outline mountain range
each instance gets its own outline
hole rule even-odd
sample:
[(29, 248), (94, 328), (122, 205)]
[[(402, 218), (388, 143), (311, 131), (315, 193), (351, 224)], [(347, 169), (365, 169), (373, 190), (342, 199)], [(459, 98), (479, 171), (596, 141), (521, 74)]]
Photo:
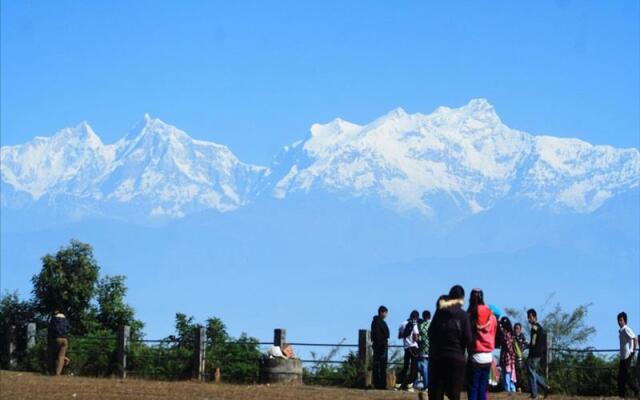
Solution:
[(398, 108), (363, 126), (339, 119), (311, 126), (308, 137), (284, 147), (267, 167), (242, 162), (224, 145), (194, 139), (181, 130), (148, 115), (118, 142), (105, 145), (87, 122), (20, 145), (2, 146), (0, 269), (3, 288), (29, 294), (31, 276), (39, 271), (42, 257), (75, 238), (91, 244), (104, 274), (127, 276), (128, 296), (152, 339), (172, 333), (172, 318), (179, 310), (203, 320), (213, 314), (223, 319), (231, 331), (269, 338), (274, 327), (286, 327), (291, 338), (332, 342), (349, 337), (370, 323), (370, 316), (381, 303), (391, 308), (390, 324), (399, 324), (412, 308), (431, 309), (438, 296), (455, 283), (484, 289), (487, 300), (502, 307), (542, 307), (550, 293), (565, 309), (593, 302), (588, 319), (600, 332), (589, 344), (610, 348), (617, 343), (615, 314), (624, 308), (631, 316), (640, 313), (638, 282), (640, 278), (640, 158), (638, 149), (618, 149), (573, 139), (533, 135), (505, 126), (487, 100), (477, 99), (458, 109), (441, 107), (428, 115), (407, 113)]
[(576, 139), (532, 135), (506, 126), (486, 99), (474, 99), (461, 108), (440, 107), (430, 114), (409, 114), (398, 108), (365, 125), (358, 125), (338, 118), (328, 123), (311, 125), (309, 137), (284, 147), (268, 167), (241, 162), (226, 146), (193, 138), (183, 131), (147, 114), (124, 138), (112, 144), (104, 144), (87, 122), (61, 130), (50, 137), (36, 137), (28, 143), (1, 147), (2, 208), (26, 211), (37, 209), (65, 220), (75, 221), (95, 217), (145, 222), (168, 221), (207, 210), (225, 214), (269, 198), (282, 200), (319, 193), (343, 200), (357, 199), (379, 204), (395, 213), (417, 215), (427, 220), (456, 219), (484, 212), (504, 203), (524, 203), (532, 209), (548, 209), (554, 212), (591, 213), (613, 197), (638, 187), (640, 183), (640, 154), (638, 149), (617, 149), (610, 146), (595, 145)]

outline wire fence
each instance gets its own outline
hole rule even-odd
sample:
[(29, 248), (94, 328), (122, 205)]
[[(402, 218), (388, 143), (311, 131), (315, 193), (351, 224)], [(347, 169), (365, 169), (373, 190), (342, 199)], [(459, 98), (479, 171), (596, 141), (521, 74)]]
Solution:
[[(303, 382), (313, 384), (353, 385), (357, 381), (365, 380), (371, 364), (371, 345), (367, 336), (359, 335), (359, 343), (335, 343), (319, 342), (285, 341), (283, 337), (269, 341), (248, 339), (217, 342), (205, 336), (200, 344), (198, 337), (170, 337), (159, 339), (125, 337), (120, 333), (115, 335), (69, 337), (68, 357), (72, 360), (69, 367), (74, 374), (97, 376), (114, 376), (171, 380), (196, 378), (207, 381), (217, 381), (222, 380), (255, 382), (260, 379), (260, 369), (269, 347), (286, 343), (300, 353), (299, 361), (304, 367), (301, 372)], [(15, 351), (14, 355), (33, 359), (26, 365), (33, 370), (38, 363), (37, 357), (47, 357), (47, 330), (34, 334), (27, 351)], [(590, 356), (601, 357), (617, 354), (619, 350), (611, 348), (582, 348), (550, 347), (554, 359), (568, 355), (583, 359)], [(555, 371), (578, 371), (582, 374), (617, 369), (615, 363), (611, 362), (605, 365), (583, 365), (553, 362), (550, 367)], [(389, 345), (389, 350), (395, 354), (388, 362), (389, 368), (396, 369), (403, 365), (401, 361), (403, 345)], [(323, 350), (328, 353), (320, 356), (314, 350)], [(196, 360), (201, 356), (200, 365)]]

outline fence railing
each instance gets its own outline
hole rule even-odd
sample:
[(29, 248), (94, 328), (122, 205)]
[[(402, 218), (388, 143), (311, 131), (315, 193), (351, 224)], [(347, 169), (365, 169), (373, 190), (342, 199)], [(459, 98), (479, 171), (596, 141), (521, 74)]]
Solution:
[[(128, 377), (142, 375), (154, 377), (163, 373), (159, 366), (176, 357), (171, 351), (181, 345), (181, 341), (175, 338), (155, 339), (131, 338), (131, 329), (127, 326), (121, 326), (116, 335), (106, 336), (87, 336), (71, 338), (72, 342), (109, 344), (116, 367), (117, 376), (124, 379)], [(358, 330), (357, 343), (334, 343), (287, 341), (285, 329), (278, 328), (274, 330), (273, 342), (252, 341), (241, 343), (236, 341), (224, 343), (227, 345), (268, 346), (281, 346), (288, 344), (297, 348), (325, 348), (349, 350), (354, 355), (358, 366), (359, 381), (366, 387), (371, 383), (368, 368), (371, 364), (371, 344), (370, 331), (363, 329)], [(202, 381), (209, 380), (220, 381), (220, 369), (207, 372), (207, 348), (214, 344), (211, 338), (207, 337), (205, 327), (196, 328), (191, 345), (190, 364), (191, 378)], [(9, 361), (8, 366), (15, 369), (20, 353), (34, 348), (39, 340), (46, 336), (46, 329), (38, 333), (35, 323), (28, 323), (24, 334), (26, 348), (19, 350), (16, 345), (18, 333), (14, 327), (10, 328), (4, 348)], [(547, 338), (547, 377), (549, 373), (548, 368), (555, 354), (572, 353), (578, 354), (593, 353), (616, 353), (619, 349), (602, 349), (588, 348), (582, 349), (554, 347), (550, 333)], [(133, 361), (138, 363), (152, 357), (157, 362), (153, 371), (138, 371), (131, 363), (131, 346), (144, 346), (155, 351), (144, 353), (137, 353)], [(301, 362), (306, 365), (343, 365), (354, 361), (343, 359), (321, 359), (302, 357)], [(79, 346), (71, 346), (69, 352), (70, 356), (91, 352)], [(226, 359), (229, 362), (260, 362), (259, 356), (254, 358)], [(306, 376), (307, 381), (333, 379), (328, 377), (311, 376)], [(402, 345), (390, 345), (390, 349), (402, 349)], [(389, 362), (390, 366), (402, 364), (398, 362)]]

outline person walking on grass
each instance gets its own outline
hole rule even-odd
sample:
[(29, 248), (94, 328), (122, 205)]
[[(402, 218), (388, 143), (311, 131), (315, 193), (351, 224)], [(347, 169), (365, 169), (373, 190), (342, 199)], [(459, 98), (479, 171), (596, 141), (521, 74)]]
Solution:
[(418, 323), (419, 325), (419, 313), (417, 310), (413, 310), (407, 320), (403, 322), (399, 328), (398, 337), (403, 340), (404, 356), (403, 368), (399, 376), (401, 384), (399, 389), (402, 390), (413, 391), (413, 387), (409, 388), (409, 384), (413, 384), (416, 378), (417, 374), (418, 339), (419, 335)]
[(385, 321), (388, 314), (388, 308), (382, 305), (378, 308), (378, 314), (374, 316), (371, 325), (371, 335), (373, 351), (372, 370), (373, 385), (377, 389), (383, 390), (387, 388), (387, 375), (388, 353), (389, 327)]
[(56, 376), (61, 376), (64, 366), (68, 364), (69, 360), (66, 356), (66, 354), (69, 344), (68, 338), (69, 330), (69, 323), (64, 314), (56, 310), (50, 320), (48, 332), (51, 357), (52, 359), (52, 369)]
[(546, 334), (543, 328), (537, 320), (537, 313), (535, 309), (529, 309), (527, 312), (528, 321), (531, 327), (531, 339), (529, 347), (529, 354), (526, 363), (527, 370), (529, 378), (529, 383), (532, 399), (536, 399), (538, 392), (538, 385), (543, 389), (545, 399), (551, 389), (543, 377), (540, 371), (540, 365), (542, 357), (546, 354)]
[(635, 335), (629, 326), (627, 325), (628, 321), (627, 315), (624, 311), (617, 315), (617, 320), (619, 328), (620, 358), (618, 376), (618, 393), (619, 397), (624, 398), (628, 387), (633, 391), (636, 397), (638, 398), (639, 390), (631, 371), (631, 366), (634, 354), (637, 344)]
[(512, 393), (516, 391), (517, 374), (516, 369), (516, 353), (515, 348), (517, 344), (514, 339), (513, 331), (510, 319), (505, 316), (500, 319), (500, 330), (502, 333), (502, 343), (500, 357), (500, 364), (503, 377), (504, 389), (507, 393)]
[[(426, 310), (422, 312), (422, 319), (419, 324), (418, 328), (419, 332), (418, 344), (418, 348), (417, 371), (422, 380), (422, 386), (423, 390), (427, 390), (428, 386), (428, 379), (429, 369), (428, 365), (429, 361), (429, 344), (428, 331), (431, 321), (431, 315), (430, 311)], [(414, 388), (418, 388), (419, 377), (416, 377), (414, 384)]]
[(468, 396), (469, 400), (486, 400), (487, 388), (493, 360), (493, 351), (495, 348), (495, 341), (497, 330), (497, 321), (491, 310), (484, 302), (483, 291), (480, 289), (473, 289), (470, 295), (470, 302), (468, 310), (473, 338), (472, 345), (469, 352), (469, 363)]
[(459, 400), (464, 381), (465, 367), (465, 352), (471, 343), (472, 337), (471, 328), (468, 313), (463, 309), (465, 292), (462, 286), (456, 285), (451, 288), (446, 299), (441, 299), (438, 304), (438, 308), (434, 315), (428, 330), (430, 345), (430, 361), (429, 396), (431, 400), (443, 400), (445, 393), (449, 400)]

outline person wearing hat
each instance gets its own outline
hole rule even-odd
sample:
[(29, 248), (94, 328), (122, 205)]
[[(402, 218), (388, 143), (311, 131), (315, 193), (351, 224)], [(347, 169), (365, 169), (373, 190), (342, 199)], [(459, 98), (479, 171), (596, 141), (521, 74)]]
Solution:
[(68, 364), (69, 360), (66, 356), (66, 354), (69, 344), (68, 338), (69, 332), (69, 323), (64, 314), (56, 310), (51, 317), (49, 325), (49, 339), (53, 364), (53, 371), (57, 377), (62, 374), (64, 366)]

